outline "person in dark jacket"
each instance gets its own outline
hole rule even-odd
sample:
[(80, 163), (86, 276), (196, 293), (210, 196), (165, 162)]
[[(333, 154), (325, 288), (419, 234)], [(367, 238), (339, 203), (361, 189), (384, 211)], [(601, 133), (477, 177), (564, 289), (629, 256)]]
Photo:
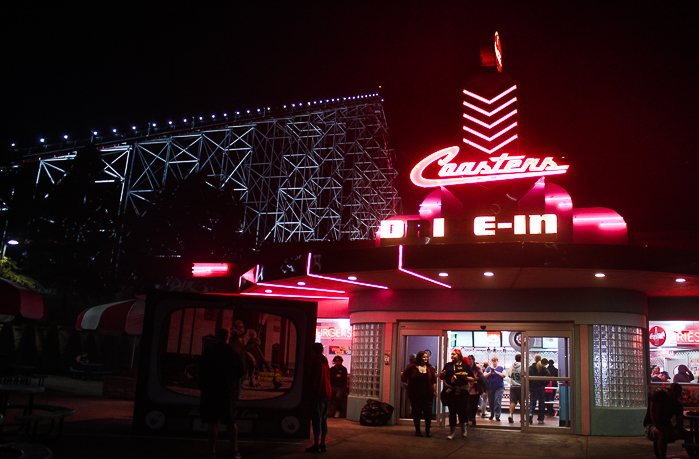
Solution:
[(689, 383), (693, 381), (694, 377), (693, 373), (689, 370), (687, 366), (683, 364), (679, 365), (677, 374), (673, 378), (673, 383)]
[(466, 437), (467, 433), (469, 390), (469, 383), (476, 381), (468, 359), (464, 360), (460, 349), (454, 349), (451, 354), (452, 361), (446, 364), (440, 375), (440, 379), (444, 380), (445, 386), (443, 393), (443, 402), (449, 407), (449, 415), (450, 433), (447, 437), (448, 440), (453, 440), (455, 433), (457, 417), (461, 428), (462, 437)]
[(400, 379), (408, 386), (408, 397), (410, 401), (416, 436), (423, 436), (420, 430), (420, 422), (424, 412), (425, 428), (425, 437), (431, 437), (430, 432), (433, 400), (436, 396), (436, 384), (437, 382), (436, 371), (433, 366), (429, 363), (429, 357), (425, 351), (419, 351), (416, 357), (416, 362), (409, 365), (403, 372)]
[[(558, 386), (558, 381), (550, 381), (545, 390), (545, 402), (554, 402)], [(554, 364), (556, 362), (552, 359), (549, 359), (547, 365), (547, 369), (552, 377), (559, 377), (558, 367), (557, 369)], [(546, 403), (546, 414), (550, 416), (555, 416), (554, 404), (552, 403)]]
[[(533, 414), (538, 402), (538, 414), (537, 418), (539, 426), (545, 424), (545, 387), (548, 383), (548, 381), (540, 380), (530, 380), (529, 385), (530, 400), (531, 404), (529, 408), (529, 423), (533, 424)], [(542, 356), (538, 354), (534, 356), (534, 362), (529, 368), (528, 377), (537, 377), (550, 376), (550, 374), (541, 361)]]
[(330, 368), (330, 382), (332, 390), (332, 394), (331, 403), (334, 407), (334, 417), (339, 418), (343, 407), (345, 398), (347, 394), (348, 378), (348, 373), (347, 369), (343, 364), (343, 358), (337, 354), (333, 359), (333, 367)]
[(475, 356), (469, 354), (468, 359), (474, 374), (475, 382), (470, 382), (469, 387), (468, 417), (471, 422), (472, 426), (476, 426), (476, 418), (481, 395), (486, 391), (480, 381), (484, 377), (480, 367), (476, 362)]
[(222, 328), (217, 331), (216, 337), (217, 341), (203, 351), (199, 365), (199, 385), (201, 390), (200, 409), (202, 422), (208, 424), (208, 440), (209, 458), (216, 458), (216, 443), (218, 435), (218, 422), (225, 424), (228, 432), (233, 450), (233, 458), (241, 458), (237, 448), (237, 427), (235, 421), (235, 413), (239, 390), (239, 384), (244, 372), (242, 360), (238, 354), (229, 346), (230, 332), (228, 328)]
[(312, 356), (312, 361), (311, 370), (309, 376), (309, 382), (311, 386), (312, 399), (310, 412), (314, 439), (314, 444), (305, 449), (308, 452), (322, 452), (326, 451), (326, 446), (325, 442), (328, 430), (327, 423), (327, 418), (329, 403), (332, 392), (330, 381), (330, 373), (327, 359), (323, 354), (323, 347), (322, 343), (314, 343), (311, 348)]
[(682, 388), (680, 384), (676, 383), (672, 383), (668, 391), (660, 389), (656, 390), (651, 397), (643, 423), (645, 431), (646, 437), (654, 443), (654, 452), (657, 459), (666, 459), (667, 443), (679, 440), (691, 441), (691, 434), (683, 428), (684, 420), (683, 407), (679, 399), (682, 393)]

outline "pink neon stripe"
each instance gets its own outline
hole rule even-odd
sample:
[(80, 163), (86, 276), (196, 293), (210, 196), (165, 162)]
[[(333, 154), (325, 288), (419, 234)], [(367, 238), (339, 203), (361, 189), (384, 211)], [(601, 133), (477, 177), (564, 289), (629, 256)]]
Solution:
[(399, 271), (406, 273), (415, 277), (420, 278), (438, 285), (448, 288), (453, 288), (449, 285), (430, 278), (411, 271), (403, 268), (403, 245), (399, 245), (399, 256), (398, 267)]
[(518, 113), (517, 109), (513, 111), (496, 121), (491, 124), (488, 124), (471, 116), (464, 113), (463, 117), (469, 120), (477, 123), (489, 129), (490, 129)]
[(476, 143), (468, 140), (467, 139), (463, 139), (464, 142), (475, 147), (488, 154), (492, 154), (495, 151), (518, 138), (518, 134), (513, 136), (492, 149), (487, 149)]
[(491, 137), (486, 136), (478, 131), (472, 129), (465, 126), (463, 128), (464, 130), (469, 132), (479, 137), (480, 137), (489, 142), (493, 141), (496, 138), (502, 135), (506, 132), (512, 129), (518, 125), (517, 121), (511, 125), (505, 128)]
[(389, 289), (389, 287), (385, 286), (366, 283), (337, 278), (326, 276), (318, 275), (310, 273), (310, 267), (311, 263), (312, 253), (309, 252), (307, 260), (307, 276), (322, 279), (332, 280), (333, 281), (346, 283), (382, 289)]
[(261, 282), (256, 285), (265, 286), (279, 288), (283, 288), (303, 290), (316, 291), (332, 293), (340, 293), (342, 294), (347, 292), (340, 290), (326, 289), (309, 287), (293, 286), (279, 284), (267, 283), (263, 283)]
[(491, 112), (488, 112), (474, 105), (464, 101), (463, 104), (468, 107), (487, 116), (491, 116), (509, 106), (517, 101), (517, 98), (515, 97)]
[(295, 298), (318, 299), (330, 299), (347, 300), (350, 298), (348, 297), (321, 296), (305, 295), (278, 294), (270, 293), (272, 294), (262, 293), (241, 293), (241, 295), (251, 296), (274, 297)]
[(465, 89), (464, 88), (463, 93), (474, 98), (490, 105), (491, 104), (496, 101), (508, 94), (517, 89), (517, 88), (516, 84), (514, 86), (507, 90), (502, 93), (494, 98), (490, 100), (483, 98), (483, 97), (469, 91)]

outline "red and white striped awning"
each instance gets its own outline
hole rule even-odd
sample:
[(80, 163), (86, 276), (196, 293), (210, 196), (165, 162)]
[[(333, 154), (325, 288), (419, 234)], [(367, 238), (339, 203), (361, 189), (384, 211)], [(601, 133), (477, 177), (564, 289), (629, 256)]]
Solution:
[(76, 323), (76, 330), (98, 330), (105, 333), (118, 335), (124, 333), (132, 335), (141, 335), (143, 327), (143, 317), (145, 309), (145, 298), (135, 298), (130, 300), (96, 306), (85, 310), (78, 317)]
[(37, 292), (6, 279), (0, 279), (0, 322), (9, 322), (19, 315), (25, 318), (32, 319), (36, 319), (44, 321), (48, 319), (48, 311), (44, 304), (43, 297)]

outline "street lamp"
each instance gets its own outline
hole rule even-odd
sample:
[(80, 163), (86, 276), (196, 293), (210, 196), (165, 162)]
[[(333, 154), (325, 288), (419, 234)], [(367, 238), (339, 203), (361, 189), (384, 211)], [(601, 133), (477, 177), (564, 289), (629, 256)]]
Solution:
[(3, 243), (2, 252), (2, 257), (0, 257), (0, 258), (4, 258), (5, 256), (5, 252), (8, 245), (18, 245), (19, 243), (17, 240), (11, 239), (4, 244)]

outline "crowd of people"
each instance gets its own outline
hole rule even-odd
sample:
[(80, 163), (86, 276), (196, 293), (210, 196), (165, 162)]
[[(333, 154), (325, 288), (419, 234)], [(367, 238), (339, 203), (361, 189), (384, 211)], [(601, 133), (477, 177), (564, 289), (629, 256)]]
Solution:
[[(468, 435), (468, 425), (475, 426), (479, 410), (481, 418), (486, 418), (489, 411), (489, 420), (501, 421), (502, 405), (506, 378), (510, 381), (510, 398), (508, 422), (514, 423), (514, 413), (518, 404), (522, 405), (522, 373), (521, 354), (515, 355), (515, 362), (506, 370), (499, 362), (499, 358), (494, 356), (480, 366), (473, 355), (464, 357), (460, 349), (453, 349), (450, 360), (439, 373), (429, 362), (429, 355), (424, 350), (418, 353), (401, 375), (402, 382), (406, 386), (411, 407), (416, 436), (423, 436), (420, 423), (424, 418), (426, 436), (430, 436), (433, 400), (436, 396), (437, 378), (443, 380), (443, 389), (440, 395), (441, 402), (449, 409), (449, 432), (447, 439), (451, 440), (460, 433), (463, 438)], [(557, 382), (553, 380), (543, 380), (544, 377), (558, 377), (558, 371), (553, 360), (546, 360), (537, 354), (528, 370), (529, 376), (540, 377), (530, 381), (529, 388), (531, 404), (529, 414), (529, 424), (533, 423), (533, 416), (536, 412), (538, 424), (543, 425), (546, 415), (553, 415), (553, 404), (545, 402), (554, 400), (557, 388)]]

